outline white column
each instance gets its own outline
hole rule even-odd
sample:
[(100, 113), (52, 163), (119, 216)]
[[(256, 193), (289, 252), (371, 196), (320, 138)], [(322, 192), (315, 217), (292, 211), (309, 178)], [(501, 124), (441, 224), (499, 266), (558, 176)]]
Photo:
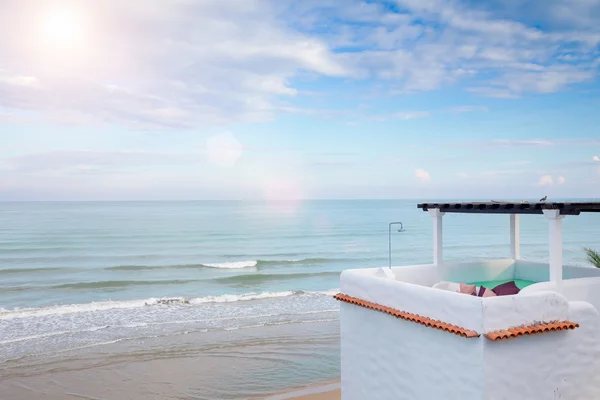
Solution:
[(443, 254), (442, 231), (442, 218), (445, 213), (442, 212), (438, 209), (432, 209), (428, 210), (430, 214), (433, 218), (433, 264), (443, 264)]
[(519, 219), (519, 215), (515, 214), (510, 214), (510, 240), (511, 254), (511, 258), (516, 260), (520, 258), (520, 232)]
[(557, 291), (560, 291), (562, 287), (562, 271), (563, 267), (562, 254), (562, 220), (565, 216), (560, 214), (560, 210), (543, 210), (544, 214), (549, 221), (549, 245), (550, 267), (550, 281), (556, 284)]

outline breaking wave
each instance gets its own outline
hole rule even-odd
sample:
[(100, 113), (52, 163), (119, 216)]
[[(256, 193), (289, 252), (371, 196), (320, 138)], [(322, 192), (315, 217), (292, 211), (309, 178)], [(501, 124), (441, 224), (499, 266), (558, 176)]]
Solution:
[[(332, 258), (305, 258), (301, 259), (275, 260), (257, 260), (237, 261), (210, 263), (187, 264), (173, 265), (119, 265), (102, 268), (103, 270), (114, 271), (131, 271), (173, 269), (197, 269), (201, 268), (232, 269), (257, 268), (273, 266), (299, 265), (324, 264), (340, 262), (361, 261), (356, 259)], [(67, 267), (54, 267), (26, 268), (18, 268), (0, 269), (0, 276), (4, 275), (34, 273), (59, 273), (63, 272), (67, 273), (77, 271), (83, 271), (87, 268)]]
[(226, 303), (267, 299), (304, 295), (315, 296), (332, 296), (337, 293), (337, 289), (327, 290), (329, 291), (317, 292), (295, 291), (267, 292), (255, 292), (235, 295), (229, 294), (192, 298), (177, 297), (163, 298), (152, 298), (136, 300), (118, 301), (106, 301), (81, 304), (62, 305), (34, 308), (12, 309), (13, 310), (0, 308), (0, 321), (34, 317), (39, 317), (101, 311), (117, 309), (132, 309), (146, 307), (161, 306), (165, 307), (172, 306), (187, 306), (200, 305), (214, 303)]

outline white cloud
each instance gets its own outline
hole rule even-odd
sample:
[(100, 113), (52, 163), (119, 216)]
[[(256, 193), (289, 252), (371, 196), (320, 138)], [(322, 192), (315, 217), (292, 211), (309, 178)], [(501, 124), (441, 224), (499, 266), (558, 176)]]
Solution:
[(566, 182), (566, 178), (562, 177), (564, 176), (559, 176), (555, 179), (550, 175), (544, 175), (539, 178), (539, 179), (537, 183), (538, 186), (547, 186), (562, 185)]
[(3, 1), (0, 17), (0, 107), (41, 111), (53, 120), (62, 122), (81, 121), (122, 124), (135, 128), (188, 128), (208, 123), (217, 124), (239, 121), (261, 121), (271, 119), (277, 111), (280, 99), (297, 97), (298, 91), (289, 81), (300, 73), (330, 76), (348, 75), (347, 70), (329, 48), (326, 42), (312, 35), (304, 34), (280, 22), (267, 3), (224, 0), (165, 2), (160, 0), (104, 1), (81, 0), (70, 5), (83, 20), (80, 45), (75, 51), (62, 51), (61, 43), (46, 43), (41, 32), (36, 31), (51, 10), (50, 6), (19, 0)]
[(526, 147), (541, 147), (564, 146), (593, 146), (600, 145), (600, 139), (576, 138), (569, 138), (567, 139), (495, 139), (487, 141), (476, 142), (477, 145), (483, 145), (488, 147), (501, 148)]
[[(371, 79), (377, 82), (368, 89), (389, 94), (433, 90), (460, 82), (471, 91), (490, 97), (517, 97), (527, 93), (548, 93), (562, 90), (570, 85), (595, 79), (598, 65), (597, 47), (600, 42), (600, 27), (595, 23), (596, 8), (559, 0), (543, 7), (533, 3), (516, 13), (503, 2), (492, 6), (485, 2), (473, 7), (472, 2), (433, 0), (396, 0), (399, 12), (378, 2), (333, 0), (292, 2), (217, 0), (167, 2), (159, 0), (102, 1), (84, 0), (72, 3), (82, 31), (74, 43), (49, 45), (38, 30), (53, 3), (38, 4), (30, 1), (3, 0), (0, 16), (0, 108), (40, 111), (54, 122), (115, 123), (137, 128), (190, 128), (207, 125), (271, 120), (279, 111), (319, 115), (319, 110), (302, 110), (293, 100), (305, 94), (296, 83), (298, 77), (316, 82), (319, 77), (345, 77), (357, 80)], [(544, 30), (531, 27), (522, 22), (541, 15), (544, 19)], [(400, 112), (395, 117), (407, 119), (428, 117), (428, 112)], [(458, 106), (450, 112), (485, 111), (483, 106)]]
[(464, 179), (468, 177), (468, 174), (464, 172), (460, 172), (456, 173), (456, 176), (462, 179)]
[(490, 110), (487, 107), (483, 106), (455, 106), (457, 107), (452, 107), (447, 110), (454, 113), (460, 113), (471, 112), (480, 111), (485, 112)]
[[(374, 77), (392, 82), (391, 92), (404, 93), (436, 89), (460, 80), (469, 80), (469, 89), (486, 96), (512, 98), (528, 92), (548, 93), (560, 90), (574, 83), (590, 81), (596, 74), (596, 48), (600, 40), (600, 30), (594, 25), (582, 26), (576, 23), (560, 27), (553, 23), (556, 18), (551, 12), (567, 4), (561, 0), (543, 7), (533, 6), (523, 7), (520, 12), (508, 13), (500, 9), (498, 2), (476, 4), (473, 8), (473, 2), (433, 0), (395, 0), (401, 11), (398, 15), (382, 5), (369, 5), (370, 18), (368, 25), (358, 24), (360, 12), (366, 9), (366, 4), (328, 1), (321, 7), (313, 6), (312, 13), (305, 10), (303, 17), (313, 22), (309, 26), (320, 27), (332, 14), (333, 3), (356, 11), (337, 16), (341, 25), (334, 28), (333, 40), (343, 37), (338, 46), (351, 49), (353, 53), (344, 55), (344, 60), (354, 67), (355, 75)], [(538, 20), (540, 13), (545, 13), (547, 23), (543, 31), (518, 21)], [(565, 48), (569, 49), (568, 54), (571, 59), (567, 61), (560, 58), (567, 55)], [(585, 15), (590, 11), (579, 9), (577, 15)]]
[(512, 161), (504, 163), (505, 165), (514, 166), (521, 166), (531, 164), (531, 161)]
[(554, 185), (554, 181), (551, 175), (545, 175), (541, 177), (540, 178), (537, 184), (539, 186), (550, 186)]
[(409, 119), (425, 118), (430, 116), (430, 113), (426, 111), (413, 111), (411, 112), (401, 112), (394, 114), (395, 119), (396, 118), (408, 120)]
[(53, 151), (27, 154), (9, 158), (0, 159), (0, 171), (13, 172), (15, 177), (19, 174), (37, 175), (58, 174), (115, 172), (133, 168), (137, 169), (152, 166), (167, 166), (201, 164), (203, 159), (201, 152), (156, 152), (129, 150), (117, 151), (109, 151), (69, 150), (67, 151)]
[(414, 174), (417, 179), (423, 182), (429, 182), (431, 179), (430, 174), (426, 171), (422, 169), (415, 169)]
[(518, 139), (514, 140), (502, 139), (498, 139), (490, 141), (494, 145), (505, 147), (543, 147), (552, 146), (557, 144), (551, 140), (541, 139)]
[(505, 170), (507, 169), (503, 170), (491, 170), (483, 171), (479, 172), (479, 175), (486, 176), (501, 176), (516, 175), (523, 174), (524, 171), (521, 169), (511, 169)]
[(243, 151), (243, 148), (240, 142), (230, 133), (222, 133), (208, 138), (206, 144), (208, 162), (214, 165), (225, 167), (234, 167)]
[(594, 156), (593, 155), (592, 160), (596, 162), (600, 162), (600, 157), (596, 156)]

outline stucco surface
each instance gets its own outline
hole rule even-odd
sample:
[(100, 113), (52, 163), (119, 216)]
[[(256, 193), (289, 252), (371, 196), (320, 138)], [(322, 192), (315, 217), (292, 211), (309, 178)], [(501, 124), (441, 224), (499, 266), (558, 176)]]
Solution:
[(483, 399), (484, 370), (482, 364), (482, 342), (477, 339), (468, 339), (407, 321), (399, 320), (391, 316), (346, 303), (341, 304), (341, 352), (342, 398), (346, 400), (388, 399), (404, 399), (408, 400), (461, 398)]
[[(450, 266), (448, 270), (440, 271), (444, 266), (424, 266), (424, 275), (418, 276), (416, 267), (401, 273), (400, 266), (393, 269), (395, 278), (391, 279), (373, 270), (353, 270), (342, 273), (340, 288), (345, 294), (400, 310), (421, 315), (482, 333), (538, 323), (567, 320), (579, 323), (580, 327), (574, 330), (532, 335), (494, 342), (484, 338), (465, 338), (350, 304), (341, 304), (342, 396), (344, 400), (367, 399), (480, 399), (484, 400), (517, 399), (600, 399), (600, 318), (596, 306), (600, 306), (600, 278), (577, 279), (564, 281), (563, 294), (555, 293), (549, 281), (525, 287), (518, 295), (482, 298), (426, 287), (447, 276), (473, 279), (468, 274), (477, 265), (486, 271), (476, 277), (502, 279), (504, 274), (520, 275), (521, 280), (542, 277), (548, 272), (548, 264), (505, 260), (490, 263), (475, 263), (465, 266)], [(600, 271), (578, 268), (569, 270), (565, 266), (565, 275), (596, 274)], [(409, 283), (412, 276), (419, 284)]]
[(529, 399), (534, 400), (541, 399), (583, 400), (600, 398), (600, 387), (598, 379), (600, 371), (599, 334), (598, 313), (589, 303), (570, 303), (568, 319), (580, 324), (579, 329), (516, 338), (497, 342), (484, 340), (485, 395), (483, 399), (490, 400)]

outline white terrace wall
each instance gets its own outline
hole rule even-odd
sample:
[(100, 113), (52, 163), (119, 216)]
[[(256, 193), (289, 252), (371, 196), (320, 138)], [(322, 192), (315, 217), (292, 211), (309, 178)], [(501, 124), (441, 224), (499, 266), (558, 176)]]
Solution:
[[(450, 263), (438, 265), (433, 264), (393, 267), (392, 270), (397, 281), (408, 282), (417, 285), (430, 287), (441, 281), (460, 282), (474, 282), (515, 279), (519, 279), (537, 282), (545, 282), (549, 280), (549, 263), (521, 260), (503, 259), (486, 260), (464, 263)], [(600, 269), (583, 266), (563, 266), (563, 279), (571, 279), (589, 277), (600, 277)], [(363, 269), (365, 274), (376, 274), (377, 269)]]
[[(557, 399), (570, 400), (600, 398), (600, 318), (596, 309), (587, 302), (568, 302), (566, 298), (556, 293), (523, 290), (519, 295), (493, 298), (480, 298), (379, 277), (378, 269), (343, 271), (341, 278), (341, 292), (368, 301), (438, 320), (482, 333), (523, 325), (560, 320), (569, 320), (581, 324), (579, 329), (493, 342), (482, 336), (478, 338), (466, 338), (415, 323), (398, 319), (386, 314), (347, 303), (341, 303), (341, 364), (343, 400), (458, 399), (498, 400), (503, 399)], [(440, 271), (431, 266), (425, 266), (427, 278), (417, 277), (422, 282), (438, 279)], [(396, 278), (407, 277), (417, 271), (412, 271)]]
[[(475, 262), (465, 263), (450, 263), (438, 265), (433, 264), (393, 267), (392, 270), (397, 281), (408, 282), (418, 285), (430, 287), (441, 281), (461, 282), (513, 279), (515, 273), (514, 260), (510, 259), (500, 259), (498, 260), (483, 260)], [(368, 274), (368, 270), (361, 270)]]
[[(547, 263), (520, 260), (516, 260), (515, 263), (515, 274), (514, 279), (520, 279), (538, 282), (544, 282), (549, 281), (549, 264)], [(573, 266), (565, 265), (563, 268), (563, 279), (571, 279), (589, 277), (600, 277), (600, 269), (586, 266)]]
[[(386, 400), (451, 399), (457, 387), (461, 387), (461, 398), (482, 399), (484, 378), (483, 371), (482, 343), (477, 339), (469, 339), (411, 322), (400, 320), (389, 315), (347, 303), (342, 303), (340, 312), (341, 334), (341, 352), (342, 396), (344, 400), (356, 400), (377, 399)], [(469, 329), (477, 330), (482, 327), (480, 298), (414, 285), (374, 276), (372, 270), (352, 270), (343, 272), (341, 278), (341, 292), (368, 301), (450, 323)]]
[(411, 322), (399, 320), (389, 315), (350, 304), (341, 303), (341, 380), (342, 400), (386, 400), (453, 399), (453, 393), (460, 393), (461, 399), (483, 399), (484, 371), (481, 342), (476, 339), (468, 339)]
[(567, 302), (565, 298), (555, 293), (546, 292), (533, 294), (484, 299), (484, 323), (487, 331), (529, 320), (547, 321), (554, 320), (566, 320), (579, 323), (580, 327), (572, 331), (562, 331), (515, 338), (510, 340), (492, 341), (483, 338), (484, 351), (485, 399), (514, 399), (543, 400), (548, 399), (583, 400), (600, 398), (600, 320), (597, 310), (587, 302)]
[(514, 265), (515, 261), (511, 259), (500, 259), (496, 260), (485, 260), (469, 263), (458, 263), (439, 265), (442, 280), (454, 282), (474, 282), (498, 280), (510, 279), (514, 278), (515, 269)]
[[(560, 292), (568, 301), (583, 301), (589, 303), (598, 310), (600, 310), (600, 277), (592, 277), (590, 278), (580, 278), (563, 280)], [(521, 292), (521, 294), (529, 294), (547, 291), (556, 291), (556, 285), (552, 282), (541, 282), (525, 288)], [(593, 271), (600, 271), (599, 269), (588, 268)]]

